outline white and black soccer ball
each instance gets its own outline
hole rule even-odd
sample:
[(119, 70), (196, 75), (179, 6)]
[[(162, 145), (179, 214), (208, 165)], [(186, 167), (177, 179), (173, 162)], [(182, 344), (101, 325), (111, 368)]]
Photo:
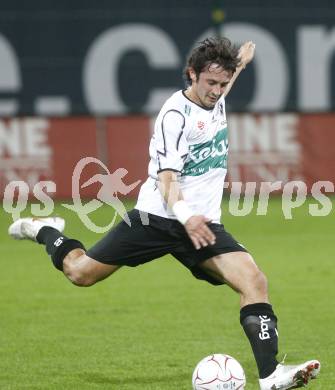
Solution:
[(202, 359), (197, 365), (194, 370), (192, 378), (193, 390), (243, 390), (246, 384), (246, 380), (244, 370), (238, 361), (229, 355), (223, 354), (213, 354)]

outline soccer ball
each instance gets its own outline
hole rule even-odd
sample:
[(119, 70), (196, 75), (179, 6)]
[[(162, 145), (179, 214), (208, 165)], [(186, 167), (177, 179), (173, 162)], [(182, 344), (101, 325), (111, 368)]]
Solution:
[(238, 361), (229, 355), (223, 354), (213, 354), (202, 359), (195, 368), (192, 378), (193, 390), (243, 390), (246, 384), (246, 380), (244, 370)]

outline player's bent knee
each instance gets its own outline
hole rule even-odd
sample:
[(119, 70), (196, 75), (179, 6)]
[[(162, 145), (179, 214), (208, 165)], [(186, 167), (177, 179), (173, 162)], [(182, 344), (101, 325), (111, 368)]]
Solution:
[(252, 288), (259, 290), (267, 291), (268, 283), (267, 284), (267, 279), (265, 275), (258, 267), (250, 255), (252, 262), (249, 263), (249, 265), (246, 269), (246, 274), (247, 272), (246, 278), (249, 282), (247, 284), (252, 286)]
[(268, 284), (267, 279), (264, 273), (258, 268), (256, 264), (252, 264), (245, 272), (243, 278), (244, 282), (241, 289), (241, 293), (245, 296), (249, 297), (253, 297), (256, 299), (265, 299), (268, 294)]
[(95, 278), (80, 267), (76, 266), (66, 266), (68, 267), (64, 267), (64, 273), (69, 280), (75, 285), (79, 287), (88, 287), (94, 285), (97, 281)]
[(69, 280), (75, 285), (79, 287), (89, 287), (95, 284), (97, 281), (93, 279), (92, 278), (82, 274), (83, 275), (77, 274), (70, 274), (72, 275), (67, 275)]
[(254, 288), (255, 288), (260, 291), (267, 292), (268, 286), (267, 279), (264, 273), (258, 269), (253, 276), (253, 280)]
[(248, 284), (243, 292), (243, 296), (251, 303), (256, 302), (266, 302), (268, 299), (268, 291), (267, 280), (264, 274), (260, 271), (257, 271), (253, 276), (253, 277), (252, 281)]

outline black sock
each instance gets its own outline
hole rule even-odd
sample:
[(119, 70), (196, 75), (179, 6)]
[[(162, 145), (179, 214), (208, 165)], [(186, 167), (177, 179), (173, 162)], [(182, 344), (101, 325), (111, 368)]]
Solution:
[(71, 251), (79, 248), (85, 250), (85, 249), (82, 243), (78, 241), (73, 239), (69, 239), (56, 229), (51, 227), (46, 226), (41, 228), (37, 235), (36, 239), (38, 243), (45, 245), (47, 253), (51, 256), (52, 261), (54, 265), (58, 270), (63, 271), (63, 261), (66, 255)]
[(258, 368), (260, 379), (264, 378), (270, 375), (275, 369), (278, 363), (276, 356), (278, 352), (278, 343), (277, 318), (274, 313), (270, 304), (264, 303), (257, 303), (242, 307), (240, 314), (240, 321), (249, 340), (251, 345)]

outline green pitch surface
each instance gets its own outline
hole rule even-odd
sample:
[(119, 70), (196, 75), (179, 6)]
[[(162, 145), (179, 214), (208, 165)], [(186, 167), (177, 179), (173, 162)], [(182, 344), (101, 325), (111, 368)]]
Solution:
[[(11, 240), (6, 234), (11, 217), (0, 209), (0, 255), (1, 261), (0, 292), (0, 389), (20, 390), (24, 389), (63, 390), (85, 389), (148, 390), (190, 390), (192, 371), (197, 362), (205, 356), (215, 352), (229, 353), (241, 362), (247, 374), (247, 389), (258, 389), (256, 370), (250, 347), (239, 324), (238, 296), (227, 287), (213, 287), (195, 279), (179, 263), (168, 256), (138, 268), (124, 268), (106, 280), (90, 288), (73, 287), (51, 264), (42, 247), (32, 242)], [(287, 353), (286, 363), (292, 364), (313, 358), (321, 359), (322, 367), (319, 379), (312, 382), (309, 388), (322, 390), (335, 389), (335, 333), (334, 213), (335, 203), (333, 198), (333, 211), (327, 217), (310, 217), (307, 204), (293, 211), (293, 220), (285, 220), (282, 213), (280, 199), (271, 200), (268, 216), (249, 215), (245, 217), (224, 216), (226, 227), (249, 249), (269, 279), (271, 298), (279, 319), (280, 349), (279, 360)], [(58, 206), (56, 212), (67, 219), (66, 235), (78, 237), (89, 247), (101, 236), (86, 229), (74, 213)], [(106, 207), (97, 211), (93, 219), (103, 225), (110, 221), (112, 210)]]

